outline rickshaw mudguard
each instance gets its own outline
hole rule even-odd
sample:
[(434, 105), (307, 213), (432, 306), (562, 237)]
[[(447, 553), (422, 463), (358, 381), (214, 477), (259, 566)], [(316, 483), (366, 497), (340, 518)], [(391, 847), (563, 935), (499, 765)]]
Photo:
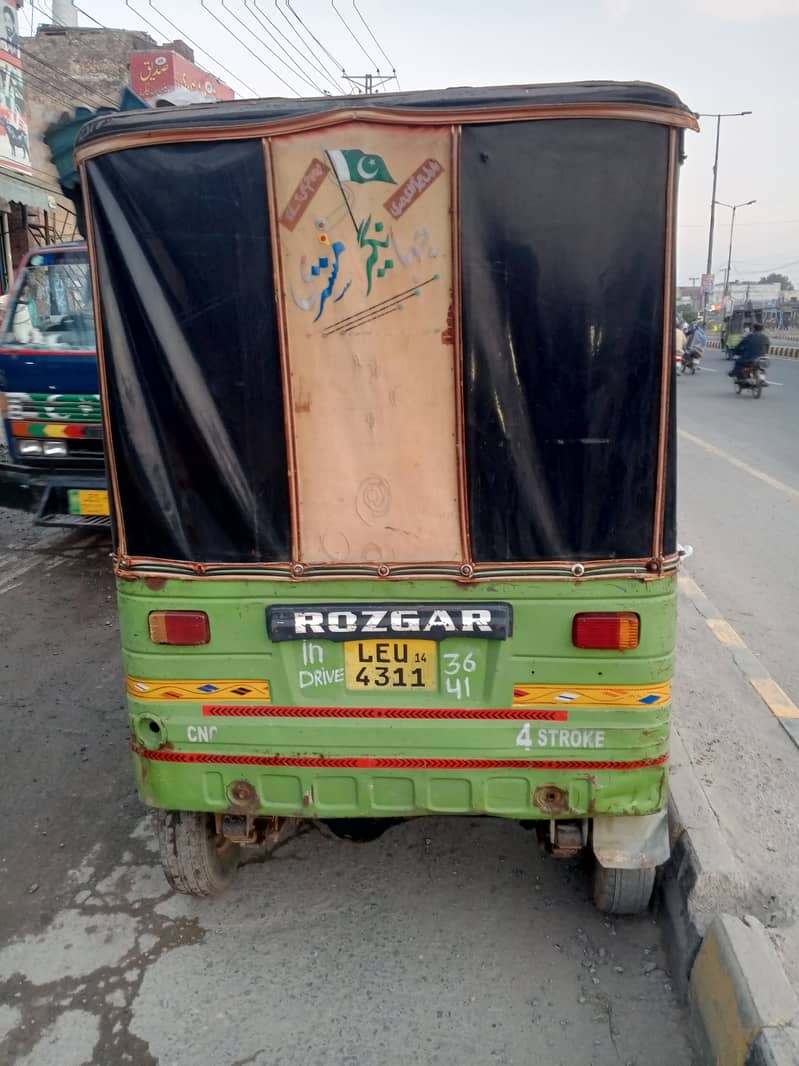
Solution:
[(641, 816), (595, 816), (592, 827), (593, 851), (600, 864), (605, 867), (625, 869), (652, 868), (662, 864), (669, 858), (670, 846), (667, 808), (655, 813)]
[[(606, 821), (631, 823), (612, 844), (623, 859), (606, 865), (641, 864), (641, 857), (658, 854), (659, 838), (645, 818), (666, 807), (676, 582), (673, 576), (652, 580), (506, 582), (468, 586), (445, 582), (414, 582), (393, 591), (396, 599), (431, 603), (501, 601), (513, 608), (513, 631), (505, 640), (445, 639), (438, 646), (439, 690), (404, 698), (351, 691), (344, 683), (344, 644), (321, 641), (272, 642), (266, 633), (265, 608), (282, 602), (385, 602), (387, 588), (378, 581), (291, 584), (261, 581), (120, 581), (119, 596), (134, 764), (142, 800), (158, 808), (294, 817), (409, 817), (433, 813), (486, 814), (517, 819), (590, 818), (598, 822), (601, 842)], [(626, 652), (581, 651), (572, 644), (572, 617), (583, 610), (635, 611), (641, 619), (640, 647)], [(205, 610), (211, 627), (211, 643), (198, 649), (154, 645), (147, 629), (151, 610)], [(446, 673), (454, 663), (474, 663), (474, 669), (446, 688)], [(324, 644), (324, 661), (309, 665)]]

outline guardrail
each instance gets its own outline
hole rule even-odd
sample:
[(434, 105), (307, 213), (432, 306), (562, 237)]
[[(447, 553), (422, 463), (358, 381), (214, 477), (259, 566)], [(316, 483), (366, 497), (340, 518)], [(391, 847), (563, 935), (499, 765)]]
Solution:
[[(799, 360), (799, 348), (795, 348), (773, 345), (769, 347), (768, 354), (774, 356)], [(707, 347), (713, 349), (720, 349), (721, 347), (719, 340), (708, 340)]]

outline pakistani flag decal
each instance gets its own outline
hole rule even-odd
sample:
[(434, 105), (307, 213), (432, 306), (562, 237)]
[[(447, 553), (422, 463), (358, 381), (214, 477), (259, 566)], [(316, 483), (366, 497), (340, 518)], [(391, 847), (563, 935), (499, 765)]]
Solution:
[(340, 182), (349, 181), (359, 183), (378, 181), (396, 184), (389, 172), (385, 162), (380, 155), (366, 153), (357, 149), (347, 149), (345, 150), (329, 150), (327, 154), (335, 170), (336, 176)]

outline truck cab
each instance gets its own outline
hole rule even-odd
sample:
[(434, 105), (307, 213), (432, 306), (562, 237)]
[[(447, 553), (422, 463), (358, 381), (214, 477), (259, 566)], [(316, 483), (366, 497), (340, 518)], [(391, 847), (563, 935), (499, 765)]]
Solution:
[(36, 524), (58, 526), (107, 526), (109, 509), (105, 475), (103, 432), (99, 390), (91, 279), (87, 248), (83, 241), (39, 248), (25, 258), (6, 308), (0, 336), (0, 401), (7, 452), (0, 465), (0, 501), (10, 506), (33, 510)]

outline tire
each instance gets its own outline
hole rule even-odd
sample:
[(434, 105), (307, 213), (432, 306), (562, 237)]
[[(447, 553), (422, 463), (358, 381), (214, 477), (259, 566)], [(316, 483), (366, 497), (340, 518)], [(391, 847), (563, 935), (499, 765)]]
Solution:
[(754, 398), (760, 398), (762, 394), (762, 384), (758, 383), (752, 387), (752, 393)]
[(621, 869), (604, 867), (596, 860), (593, 875), (593, 901), (598, 910), (608, 915), (635, 915), (643, 913), (648, 909), (654, 888), (656, 868), (638, 869)]
[(692, 375), (695, 375), (696, 371), (696, 364), (692, 365), (690, 371)]
[(736, 384), (736, 393), (740, 396), (743, 390), (743, 386), (737, 383)]
[(178, 892), (200, 897), (219, 896), (233, 882), (239, 863), (241, 846), (225, 840), (216, 834), (213, 814), (160, 810), (157, 813), (157, 831), (162, 869), (171, 887)]

